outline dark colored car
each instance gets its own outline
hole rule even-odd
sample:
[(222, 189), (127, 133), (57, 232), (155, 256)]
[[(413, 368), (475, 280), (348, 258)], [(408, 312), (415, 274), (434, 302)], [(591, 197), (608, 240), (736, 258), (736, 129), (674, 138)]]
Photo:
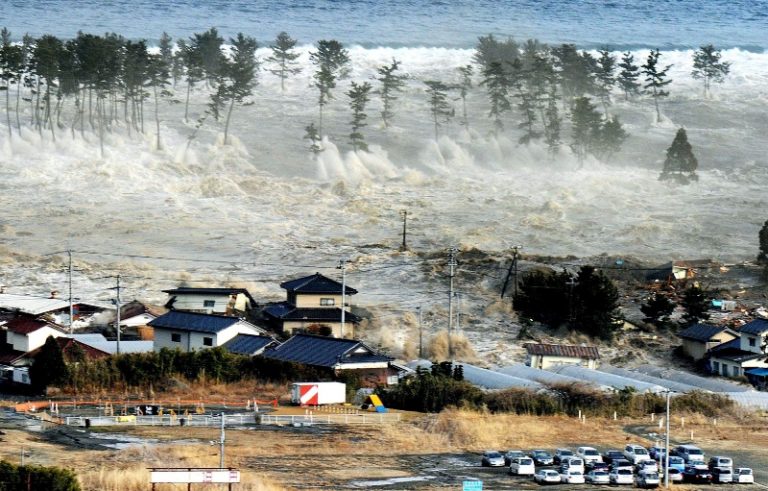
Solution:
[(622, 451), (614, 449), (605, 451), (603, 454), (603, 461), (607, 464), (612, 464), (613, 460), (620, 459), (624, 459), (624, 455)]
[(685, 483), (706, 484), (711, 484), (712, 480), (712, 475), (709, 469), (701, 469), (692, 467), (688, 467), (683, 473), (683, 480)]
[(534, 461), (535, 466), (544, 466), (553, 465), (554, 461), (551, 453), (545, 450), (531, 450), (530, 456)]
[(609, 464), (602, 462), (591, 462), (586, 465), (587, 472), (588, 471), (602, 471), (609, 472), (610, 468), (609, 469)]

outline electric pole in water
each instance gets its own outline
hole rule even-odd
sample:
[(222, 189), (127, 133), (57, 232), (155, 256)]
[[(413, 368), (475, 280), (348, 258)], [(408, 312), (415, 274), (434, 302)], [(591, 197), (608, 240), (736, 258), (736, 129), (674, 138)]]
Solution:
[(121, 335), (120, 328), (120, 307), (121, 303), (120, 296), (120, 288), (121, 290), (120, 282), (121, 276), (118, 274), (116, 278), (116, 298), (115, 302), (116, 306), (116, 336), (117, 341), (116, 346), (116, 354), (120, 355), (120, 339)]
[(72, 250), (67, 250), (69, 262), (68, 267), (68, 275), (69, 297), (69, 333), (73, 334), (74, 309), (73, 306), (72, 281), (73, 266), (72, 265)]
[(408, 210), (401, 210), (400, 213), (403, 221), (402, 242), (400, 249), (401, 252), (407, 251), (407, 244), (406, 240), (407, 236), (407, 222)]
[(340, 337), (344, 338), (345, 320), (346, 296), (346, 266), (347, 258), (342, 258), (339, 262), (339, 266), (336, 267), (341, 270), (342, 276), (342, 293), (341, 318)]
[(418, 314), (419, 334), (419, 359), (423, 359), (423, 335), (422, 312), (422, 307), (418, 305), (417, 310)]
[(517, 295), (518, 291), (518, 266), (519, 250), (524, 247), (521, 245), (516, 245), (512, 247), (513, 255), (513, 261), (514, 271), (513, 269), (514, 287), (513, 291), (514, 295), (513, 299)]
[(221, 421), (220, 442), (219, 440), (220, 448), (220, 469), (224, 469), (225, 447), (225, 414), (221, 412)]
[(456, 255), (458, 252), (458, 248), (452, 247), (448, 249), (449, 255), (449, 295), (448, 300), (449, 312), (448, 319), (449, 317), (448, 334), (448, 352), (449, 358), (452, 362), (453, 360), (452, 331), (453, 331), (453, 307), (454, 285), (454, 280), (456, 261)]

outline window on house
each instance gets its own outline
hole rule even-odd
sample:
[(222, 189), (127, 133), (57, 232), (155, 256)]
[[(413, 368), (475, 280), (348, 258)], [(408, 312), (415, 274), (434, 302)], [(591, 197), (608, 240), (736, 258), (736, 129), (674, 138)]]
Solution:
[(718, 373), (720, 370), (719, 362), (715, 361), (713, 363), (713, 371), (716, 373)]
[(722, 375), (727, 377), (728, 375), (729, 377), (728, 365), (724, 364), (722, 366)]
[(181, 342), (181, 334), (176, 333), (172, 333), (174, 334), (171, 334), (171, 341), (174, 342)]
[(213, 338), (209, 337), (204, 337), (203, 340), (203, 345), (208, 346), (213, 346)]
[(755, 347), (756, 345), (756, 338), (749, 337), (748, 340), (750, 348), (751, 347)]
[(335, 299), (331, 298), (321, 298), (320, 301), (320, 305), (323, 306), (334, 306), (335, 304)]
[(213, 308), (215, 305), (215, 300), (204, 300), (204, 307), (209, 308)]

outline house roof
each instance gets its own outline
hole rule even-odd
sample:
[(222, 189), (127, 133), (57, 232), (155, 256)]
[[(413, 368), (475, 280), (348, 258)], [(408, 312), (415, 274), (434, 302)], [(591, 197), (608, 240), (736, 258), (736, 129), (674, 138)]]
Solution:
[[(331, 322), (341, 322), (341, 309), (336, 307), (330, 308), (300, 308), (295, 306), (289, 302), (281, 302), (265, 308), (263, 312), (267, 315), (285, 321)], [(357, 323), (361, 321), (361, 318), (347, 311), (345, 317), (345, 322)]]
[(110, 353), (86, 344), (74, 339), (66, 337), (59, 337), (55, 340), (64, 353), (76, 346), (80, 348), (84, 353), (86, 358), (91, 359), (95, 359), (104, 358), (110, 355)]
[(233, 353), (251, 356), (260, 352), (271, 344), (277, 344), (276, 340), (267, 336), (262, 336), (239, 334), (222, 346)]
[(0, 309), (20, 312), (32, 315), (40, 315), (46, 313), (60, 310), (69, 309), (69, 304), (66, 300), (29, 295), (1, 293), (0, 296)]
[(711, 354), (710, 359), (714, 358), (718, 359), (731, 361), (737, 363), (748, 361), (759, 358), (766, 358), (766, 354), (757, 353), (750, 351), (745, 351), (738, 348), (729, 348), (720, 350)]
[[(73, 334), (66, 336), (73, 339), (81, 343), (110, 354), (115, 354), (117, 351), (117, 342), (108, 340), (101, 334), (86, 333), (84, 334)], [(129, 341), (121, 340), (120, 345), (120, 354), (135, 353), (145, 353), (154, 351), (154, 345), (153, 341)]]
[(252, 304), (256, 303), (254, 299), (246, 288), (229, 288), (225, 287), (221, 288), (207, 287), (202, 288), (188, 287), (180, 287), (173, 289), (163, 290), (163, 292), (172, 295), (198, 294), (201, 295), (232, 295), (243, 294), (250, 300)]
[(305, 334), (297, 334), (282, 344), (264, 352), (263, 356), (274, 359), (321, 367), (332, 368), (338, 365), (361, 363), (387, 363), (393, 359), (384, 355), (380, 355), (360, 341), (354, 340), (334, 338)]
[(9, 347), (2, 347), (0, 350), (0, 364), (7, 365), (13, 365), (17, 361), (25, 357), (26, 353), (21, 351), (14, 350)]
[(46, 321), (26, 316), (19, 316), (7, 322), (6, 327), (9, 331), (19, 334), (25, 335), (34, 332), (47, 326), (58, 330), (56, 326)]
[(597, 347), (591, 346), (577, 346), (569, 345), (547, 344), (538, 344), (530, 343), (525, 345), (529, 354), (534, 355), (569, 357), (577, 358), (596, 359), (600, 358)]
[(713, 337), (725, 331), (735, 336), (738, 336), (736, 332), (724, 326), (710, 325), (701, 323), (697, 323), (678, 333), (678, 336), (685, 339), (689, 339), (704, 342), (708, 342)]
[(709, 349), (708, 353), (714, 354), (726, 350), (740, 350), (741, 342), (741, 337), (737, 337), (727, 342), (720, 344)]
[(149, 322), (148, 325), (156, 328), (211, 333), (217, 333), (244, 320), (236, 317), (181, 311), (170, 311), (165, 314)]
[[(281, 283), (280, 286), (290, 292), (304, 294), (342, 294), (342, 284), (319, 273), (312, 275)], [(345, 288), (347, 295), (353, 295), (358, 293), (357, 290), (346, 285)]]
[(126, 304), (121, 307), (121, 320), (124, 320), (144, 314), (148, 314), (154, 317), (158, 317), (168, 311), (165, 308), (145, 305), (141, 302), (135, 300)]
[(739, 332), (749, 334), (760, 335), (768, 331), (768, 320), (762, 319), (755, 319), (746, 324), (741, 327)]
[(767, 377), (768, 375), (768, 368), (756, 368), (745, 371), (746, 374), (756, 376), (763, 377)]

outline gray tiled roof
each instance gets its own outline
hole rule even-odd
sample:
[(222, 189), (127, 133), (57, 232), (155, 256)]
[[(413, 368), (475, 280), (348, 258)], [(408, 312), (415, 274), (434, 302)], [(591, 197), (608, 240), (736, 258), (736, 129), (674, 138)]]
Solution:
[[(319, 273), (309, 276), (300, 278), (282, 283), (280, 286), (290, 292), (300, 293), (327, 294), (336, 294), (340, 295), (342, 292), (342, 284)], [(357, 290), (346, 285), (346, 294), (351, 295), (358, 294)]]
[(248, 335), (244, 334), (240, 334), (235, 337), (222, 346), (233, 353), (251, 356), (258, 353), (266, 347), (273, 343), (277, 343), (273, 338), (265, 336)]
[[(697, 323), (689, 327), (678, 333), (678, 336), (682, 338), (705, 342), (709, 341), (712, 337), (717, 335), (726, 330), (730, 331), (728, 328), (723, 326), (710, 325), (701, 323)], [(734, 335), (736, 333), (731, 331)]]
[(169, 312), (149, 322), (148, 325), (157, 328), (173, 329), (178, 330), (211, 333), (217, 333), (241, 321), (241, 319), (236, 317), (198, 313), (182, 311), (169, 311)]
[(536, 344), (530, 343), (525, 345), (529, 354), (534, 355), (555, 356), (594, 359), (600, 359), (597, 347), (591, 346), (578, 346), (568, 345), (546, 344)]
[[(321, 367), (331, 368), (339, 364), (383, 362), (389, 362), (393, 358), (376, 353), (360, 341), (303, 334), (297, 334), (279, 346), (265, 351), (263, 356), (274, 359)], [(362, 347), (363, 353), (354, 353)]]
[(741, 327), (740, 332), (751, 334), (759, 335), (767, 331), (768, 331), (768, 320), (760, 319), (756, 319)]
[(252, 304), (256, 303), (254, 299), (246, 288), (229, 288), (225, 287), (221, 288), (211, 287), (203, 287), (199, 288), (195, 287), (180, 287), (173, 289), (163, 290), (163, 292), (172, 295), (186, 294), (215, 295), (230, 295), (243, 294), (250, 300)]
[[(264, 309), (264, 313), (269, 316), (285, 321), (333, 322), (341, 322), (341, 309), (335, 307), (321, 308), (299, 308), (288, 302), (282, 302), (270, 306)], [(361, 321), (360, 317), (346, 311), (345, 318), (346, 322), (356, 323)]]

